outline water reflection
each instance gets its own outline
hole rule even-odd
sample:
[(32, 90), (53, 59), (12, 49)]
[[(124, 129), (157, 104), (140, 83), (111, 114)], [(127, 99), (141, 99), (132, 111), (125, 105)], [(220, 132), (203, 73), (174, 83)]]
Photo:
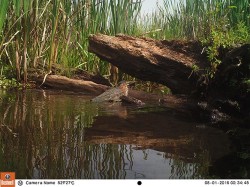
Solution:
[[(203, 131), (185, 123), (175, 122), (165, 113), (159, 112), (153, 113), (139, 112), (144, 109), (130, 108), (116, 104), (107, 106), (97, 105), (89, 102), (89, 97), (42, 90), (27, 90), (27, 91), (0, 93), (0, 167), (2, 171), (15, 171), (18, 178), (46, 178), (50, 179), (63, 178), (88, 179), (159, 178), (163, 179), (172, 178), (203, 178), (208, 177), (208, 166), (213, 156), (213, 149), (222, 151), (221, 155), (228, 150), (220, 145), (210, 145), (210, 139), (200, 138), (210, 130)], [(214, 136), (221, 136), (220, 132), (210, 133)]]

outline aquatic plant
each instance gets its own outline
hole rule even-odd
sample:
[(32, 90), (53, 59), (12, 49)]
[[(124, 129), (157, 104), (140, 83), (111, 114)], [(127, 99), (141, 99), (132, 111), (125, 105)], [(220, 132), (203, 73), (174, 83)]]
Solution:
[(133, 1), (127, 0), (121, 1), (113, 0), (109, 1), (105, 0), (104, 1), (88, 0), (75, 1), (43, 0), (42, 1), (34, 0), (30, 1), (24, 0), (19, 1), (13, 0), (11, 1), (1, 1), (0, 26), (0, 58), (5, 66), (10, 66), (16, 70), (16, 76), (19, 81), (21, 77), (27, 83), (27, 72), (29, 68), (43, 68), (46, 72), (50, 72), (53, 64), (61, 64), (63, 68), (68, 69), (75, 67), (105, 74), (109, 74), (108, 70), (108, 65), (101, 62), (93, 55), (87, 52), (88, 44), (88, 35), (99, 32), (113, 35), (121, 32), (133, 35), (137, 30), (136, 24), (141, 4), (141, 0)]

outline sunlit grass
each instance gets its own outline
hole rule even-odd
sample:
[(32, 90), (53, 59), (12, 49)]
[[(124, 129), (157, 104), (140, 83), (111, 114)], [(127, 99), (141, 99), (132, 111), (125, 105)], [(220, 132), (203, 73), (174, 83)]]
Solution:
[(195, 39), (199, 39), (208, 36), (215, 25), (223, 26), (221, 24), (226, 28), (232, 28), (236, 27), (239, 22), (243, 22), (246, 27), (250, 28), (250, 5), (248, 0), (243, 0), (239, 1), (235, 0), (189, 0), (182, 0), (177, 3), (174, 1), (165, 0), (162, 7), (159, 7), (159, 10), (143, 18), (145, 23), (147, 23), (147, 29), (151, 29), (152, 27), (156, 29), (163, 29), (158, 34), (153, 36), (160, 39), (164, 38), (167, 39), (178, 38)]

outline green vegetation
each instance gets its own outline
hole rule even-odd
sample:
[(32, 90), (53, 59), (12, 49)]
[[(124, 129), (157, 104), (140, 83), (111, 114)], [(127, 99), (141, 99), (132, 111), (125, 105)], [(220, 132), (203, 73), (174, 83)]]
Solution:
[(38, 68), (44, 70), (44, 74), (50, 72), (53, 64), (59, 64), (70, 73), (70, 68), (78, 68), (108, 76), (112, 71), (109, 64), (101, 61), (87, 50), (88, 46), (88, 37), (90, 34), (103, 33), (110, 35), (121, 33), (138, 36), (145, 36), (160, 39), (197, 39), (202, 41), (207, 48), (208, 57), (213, 67), (209, 71), (212, 75), (220, 61), (218, 57), (218, 48), (222, 46), (224, 48), (243, 43), (249, 42), (250, 15), (249, 12), (250, 6), (248, 0), (204, 0), (206, 1), (197, 0), (181, 1), (177, 4), (172, 1), (165, 0), (164, 5), (151, 14), (143, 15), (140, 12), (142, 4), (142, 0), (80, 0), (76, 1), (58, 0), (1, 0), (0, 5), (0, 69), (5, 70), (1, 72), (7, 78), (27, 82), (28, 70), (31, 68)]
[(165, 1), (164, 7), (160, 7), (159, 15), (153, 18), (160, 20), (158, 27), (162, 28), (163, 30), (161, 37), (166, 39), (171, 38), (201, 39), (209, 38), (212, 33), (216, 27), (222, 27), (227, 30), (232, 29), (241, 22), (249, 28), (250, 24), (249, 4), (248, 0), (243, 0), (239, 1), (235, 0), (190, 0), (189, 1), (183, 0), (178, 4), (174, 4), (174, 1)]
[(17, 80), (13, 78), (11, 79), (7, 79), (6, 77), (2, 76), (0, 76), (0, 88), (4, 88), (4, 89), (8, 88), (12, 87), (11, 88), (15, 87), (19, 88), (17, 87), (21, 87), (21, 84), (16, 81)]
[[(1, 20), (5, 20), (3, 24), (4, 26), (1, 31), (0, 42), (0, 52), (1, 66), (12, 66), (11, 77), (14, 73), (17, 80), (23, 79), (27, 83), (27, 70), (30, 68), (42, 68), (47, 72), (51, 71), (52, 64), (60, 64), (66, 69), (75, 67), (104, 74), (108, 74), (108, 66), (101, 62), (92, 54), (88, 53), (88, 35), (100, 32), (113, 35), (120, 32), (130, 34), (136, 33), (137, 17), (141, 6), (141, 1), (136, 1), (132, 2), (128, 0), (122, 1), (118, 1), (114, 0), (108, 1), (82, 0), (77, 2), (73, 1), (46, 0), (42, 1), (35, 0), (29, 1), (24, 0), (20, 1), (10, 1), (8, 12), (2, 15)], [(6, 1), (5, 12), (8, 10), (6, 8), (9, 1)]]

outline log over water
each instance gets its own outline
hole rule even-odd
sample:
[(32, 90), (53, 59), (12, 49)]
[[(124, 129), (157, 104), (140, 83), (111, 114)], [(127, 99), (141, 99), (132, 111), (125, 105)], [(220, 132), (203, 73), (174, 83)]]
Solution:
[[(147, 38), (138, 38), (124, 35), (110, 36), (100, 34), (89, 36), (89, 51), (94, 53), (103, 60), (107, 61), (121, 69), (124, 72), (140, 79), (161, 83), (169, 87), (173, 93), (184, 94), (189, 94), (196, 89), (196, 85), (199, 78), (204, 72), (203, 71), (208, 65), (205, 56), (201, 54), (202, 48), (198, 42), (190, 41), (192, 42), (179, 42), (159, 41)], [(194, 73), (195, 66), (201, 70), (201, 71)]]

